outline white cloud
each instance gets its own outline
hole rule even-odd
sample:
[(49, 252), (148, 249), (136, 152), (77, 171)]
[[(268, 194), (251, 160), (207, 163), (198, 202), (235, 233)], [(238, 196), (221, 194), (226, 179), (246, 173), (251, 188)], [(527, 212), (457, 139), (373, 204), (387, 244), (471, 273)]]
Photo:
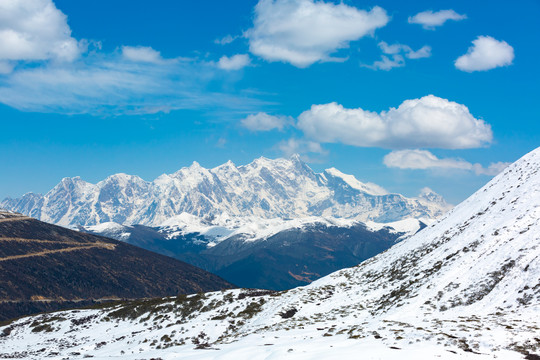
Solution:
[(381, 55), (381, 60), (376, 61), (371, 65), (361, 65), (374, 70), (389, 70), (396, 67), (401, 67), (405, 66), (404, 56), (410, 59), (417, 59), (431, 57), (431, 47), (426, 45), (415, 52), (410, 46), (398, 43), (390, 45), (382, 40), (378, 45), (381, 50), (385, 55)]
[(293, 119), (291, 117), (283, 116), (277, 116), (266, 114), (268, 113), (260, 112), (259, 113), (250, 115), (241, 121), (242, 126), (252, 131), (269, 131), (274, 129), (283, 130), (287, 126), (293, 123)]
[(249, 40), (250, 52), (269, 61), (278, 61), (287, 62), (298, 67), (306, 67), (318, 61), (328, 61), (332, 53), (341, 48), (347, 48), (350, 42), (372, 33), (378, 28), (385, 26), (389, 20), (385, 10), (379, 7), (375, 7), (369, 11), (361, 10), (341, 3), (337, 4), (311, 0), (260, 0), (255, 8), (254, 26), (244, 34)]
[(158, 64), (165, 62), (159, 51), (157, 51), (150, 47), (138, 46), (134, 47), (130, 46), (122, 46), (122, 56), (127, 60), (137, 62), (142, 62)]
[(384, 54), (390, 54), (388, 55), (398, 54), (402, 52), (402, 51), (406, 49), (410, 50), (410, 47), (400, 44), (394, 44), (390, 45), (387, 43), (383, 41), (382, 41), (378, 43), (379, 48), (381, 49)]
[(363, 65), (361, 66), (369, 68), (373, 70), (382, 70), (387, 71), (397, 67), (401, 67), (405, 66), (405, 62), (403, 56), (399, 55), (394, 55), (390, 57), (382, 55), (380, 60), (375, 61), (372, 65)]
[(239, 36), (233, 36), (229, 34), (230, 35), (227, 35), (222, 38), (214, 40), (214, 43), (221, 45), (224, 45), (229, 44), (235, 41), (238, 37)]
[(320, 144), (316, 142), (299, 139), (292, 138), (281, 142), (277, 145), (279, 150), (283, 153), (284, 156), (289, 157), (296, 154), (300, 155), (302, 160), (308, 162), (318, 162), (318, 156), (322, 155), (326, 155), (328, 152), (322, 148)]
[(5, 61), (0, 61), (0, 74), (8, 74), (12, 72), (14, 68), (14, 66), (13, 62)]
[(418, 99), (406, 100), (399, 107), (378, 113), (364, 110), (360, 108), (354, 109), (348, 109), (334, 102), (322, 105), (314, 105), (299, 116), (297, 127), (302, 130), (307, 137), (318, 142), (339, 143), (363, 147), (403, 148), (417, 147), (459, 149), (480, 147), (489, 144), (492, 139), (492, 133), (490, 125), (479, 119), (473, 117), (466, 106), (441, 98), (431, 95)]
[(248, 97), (207, 91), (207, 84), (216, 77), (214, 64), (200, 62), (170, 61), (158, 65), (150, 62), (135, 62), (126, 60), (120, 56), (97, 54), (94, 56), (86, 56), (84, 60), (66, 64), (51, 63), (43, 66), (17, 69), (12, 73), (0, 78), (0, 103), (25, 111), (48, 112), (71, 114), (87, 113), (95, 115), (137, 114), (167, 112), (177, 109), (204, 109), (211, 111), (218, 109), (232, 109), (243, 112), (251, 111), (263, 105), (261, 101)]
[(468, 17), (464, 14), (459, 14), (450, 8), (449, 10), (443, 10), (435, 12), (430, 10), (418, 13), (414, 16), (408, 18), (408, 22), (412, 24), (420, 24), (425, 29), (429, 30), (433, 30), (437, 27), (443, 25), (446, 21), (451, 20), (458, 21), (466, 19)]
[(426, 58), (431, 57), (431, 47), (426, 45), (416, 51), (410, 50), (406, 53), (406, 57), (410, 59), (415, 59)]
[(381, 41), (378, 45), (384, 54), (390, 55), (403, 54), (410, 59), (416, 59), (423, 58), (431, 56), (431, 47), (426, 45), (415, 52), (410, 46), (398, 43), (390, 45), (383, 41)]
[(56, 8), (52, 0), (12, 0), (0, 2), (0, 60), (20, 61), (54, 60), (72, 61), (77, 58), (87, 45), (84, 41), (79, 42), (71, 36), (71, 30), (68, 25), (66, 16)]
[(460, 70), (468, 72), (489, 70), (498, 67), (507, 66), (512, 64), (514, 57), (514, 48), (504, 41), (499, 41), (489, 36), (480, 36), (472, 42), (473, 44), (465, 55), (460, 56), (455, 62), (455, 66)]
[(251, 60), (248, 54), (238, 54), (230, 57), (222, 56), (216, 65), (221, 69), (229, 71), (230, 70), (239, 70), (251, 64)]
[[(218, 109), (231, 109), (246, 114), (264, 103), (249, 96), (212, 92), (208, 90), (209, 83), (218, 76), (215, 63), (182, 58), (164, 59), (158, 51), (150, 47), (136, 46), (123, 46), (120, 53), (103, 54), (99, 42), (72, 39), (66, 16), (56, 8), (52, 0), (0, 0), (0, 79), (0, 103), (25, 111), (50, 112), (69, 114), (87, 113), (95, 115), (144, 114), (170, 111), (176, 109), (204, 109), (209, 112)], [(234, 67), (242, 58), (233, 58), (228, 65)], [(94, 45), (96, 52), (87, 52), (88, 45)]]
[(478, 175), (484, 175), (493, 176), (499, 173), (510, 164), (501, 162), (493, 163), (486, 168), (477, 163), (474, 164), (461, 159), (445, 158), (439, 158), (430, 152), (425, 150), (416, 150), (406, 150), (394, 151), (388, 154), (384, 157), (383, 162), (387, 167), (405, 169), (419, 169), (423, 170), (430, 169), (456, 169), (470, 171)]
[(227, 140), (225, 138), (221, 137), (221, 139), (220, 137), (216, 143), (216, 147), (221, 148), (225, 148), (226, 144), (227, 144)]

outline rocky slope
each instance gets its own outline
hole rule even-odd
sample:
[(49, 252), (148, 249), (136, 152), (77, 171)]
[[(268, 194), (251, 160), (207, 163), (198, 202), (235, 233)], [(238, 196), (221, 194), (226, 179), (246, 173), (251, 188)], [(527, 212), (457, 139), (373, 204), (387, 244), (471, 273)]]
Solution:
[(235, 166), (231, 161), (212, 169), (205, 169), (196, 163), (169, 175), (162, 175), (150, 183), (136, 176), (121, 174), (113, 175), (96, 184), (87, 183), (79, 177), (65, 178), (45, 195), (30, 193), (18, 199), (5, 199), (0, 206), (48, 222), (64, 226), (93, 225), (111, 222), (127, 225), (135, 224), (158, 226), (176, 215), (189, 214), (222, 226), (219, 220), (250, 217), (265, 219), (279, 218), (286, 219), (319, 216), (355, 219), (365, 221), (391, 222), (408, 218), (437, 218), (450, 208), (439, 195), (426, 190), (417, 198), (407, 198), (398, 194), (390, 194), (375, 184), (366, 184), (333, 168), (317, 174), (295, 155), (289, 159), (271, 159), (260, 158), (245, 166)]
[(165, 296), (215, 290), (234, 287), (229, 283), (214, 275), (186, 263), (121, 242), (98, 236), (82, 233), (42, 222), (14, 213), (0, 212), (0, 321), (27, 314), (79, 306), (106, 299), (114, 299)]
[(423, 359), (442, 358), (454, 359), (473, 358), (536, 359), (540, 350), (540, 178), (540, 148), (516, 162), (435, 224), (356, 267), (339, 271), (300, 288), (278, 293), (238, 290), (123, 304), (105, 309), (65, 312), (20, 320), (1, 328), (0, 346), (7, 356), (25, 358), (51, 357), (59, 359), (68, 356), (104, 358), (119, 357), (126, 359), (154, 358), (171, 359), (181, 357), (185, 359), (356, 358), (363, 353), (367, 359), (386, 358)]

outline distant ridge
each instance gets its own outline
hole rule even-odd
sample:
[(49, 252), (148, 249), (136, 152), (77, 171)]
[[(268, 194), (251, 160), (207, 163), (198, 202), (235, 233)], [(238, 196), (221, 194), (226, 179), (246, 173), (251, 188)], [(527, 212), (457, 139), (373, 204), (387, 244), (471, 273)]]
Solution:
[(96, 184), (89, 183), (78, 177), (64, 179), (45, 195), (29, 193), (18, 199), (4, 199), (0, 206), (47, 222), (70, 227), (94, 225), (109, 222), (114, 222), (125, 225), (137, 224), (157, 227), (172, 217), (186, 213), (209, 220), (226, 215), (232, 218), (244, 217), (292, 219), (313, 216), (337, 217), (363, 221), (390, 222), (411, 218), (435, 219), (451, 208), (440, 196), (432, 192), (424, 192), (417, 198), (407, 198), (401, 195), (388, 193), (380, 186), (362, 182), (333, 168), (328, 169), (321, 173), (316, 173), (296, 155), (288, 159), (274, 159), (259, 158), (247, 165), (237, 167), (230, 161), (212, 169), (205, 169), (195, 162), (191, 166), (183, 168), (173, 174), (160, 176), (150, 183), (137, 176), (122, 174), (115, 174)]

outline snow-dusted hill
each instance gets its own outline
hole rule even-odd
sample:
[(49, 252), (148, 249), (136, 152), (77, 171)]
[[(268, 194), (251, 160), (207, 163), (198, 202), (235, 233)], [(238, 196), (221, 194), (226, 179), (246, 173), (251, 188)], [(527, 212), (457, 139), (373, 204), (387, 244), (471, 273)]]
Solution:
[(72, 356), (92, 356), (97, 359), (120, 357), (124, 359), (156, 358), (169, 359), (257, 359), (286, 358), (299, 359), (330, 358), (357, 359), (360, 353), (366, 359), (498, 358), (507, 359), (534, 359), (540, 348), (540, 148), (516, 162), (468, 199), (448, 213), (438, 222), (356, 267), (339, 271), (303, 287), (280, 293), (267, 293), (260, 291), (237, 290), (124, 304), (104, 309), (65, 312), (18, 320), (1, 329), (0, 347), (9, 357), (58, 359)]
[[(184, 213), (168, 220), (153, 229), (161, 234), (167, 239), (171, 240), (179, 237), (192, 235), (208, 247), (212, 247), (219, 243), (233, 238), (247, 242), (252, 242), (260, 240), (265, 240), (281, 232), (294, 230), (305, 231), (309, 228), (317, 227), (348, 228), (361, 225), (372, 231), (377, 231), (385, 228), (392, 233), (398, 233), (404, 237), (412, 235), (419, 231), (425, 224), (434, 222), (427, 219), (416, 219), (410, 218), (389, 223), (378, 223), (371, 221), (364, 223), (356, 220), (328, 217), (307, 217), (295, 219), (261, 219), (253, 217), (227, 219), (227, 221), (217, 222), (208, 222), (198, 217)], [(81, 227), (81, 230), (122, 241), (128, 240), (134, 230), (133, 226), (120, 224), (113, 222), (100, 223), (102, 224)]]
[(145, 249), (176, 258), (209, 271), (240, 287), (284, 290), (307, 284), (321, 277), (338, 270), (355, 265), (387, 249), (404, 238), (414, 234), (427, 225), (416, 219), (408, 219), (386, 224), (373, 223), (365, 224), (355, 220), (315, 217), (286, 220), (280, 219), (235, 219), (221, 226), (209, 224), (192, 215), (184, 214), (169, 220), (161, 227), (148, 227), (141, 225), (126, 226), (115, 223), (107, 223), (84, 227), (82, 231), (117, 239)]
[(390, 222), (410, 218), (437, 218), (450, 208), (439, 195), (424, 190), (418, 198), (407, 198), (398, 194), (389, 194), (375, 184), (365, 184), (333, 168), (318, 174), (301, 161), (297, 155), (287, 159), (271, 159), (260, 158), (245, 166), (235, 166), (231, 161), (212, 169), (205, 169), (195, 162), (189, 167), (183, 168), (171, 175), (164, 174), (150, 183), (136, 176), (121, 174), (113, 175), (94, 185), (78, 178), (65, 178), (45, 195), (30, 193), (19, 199), (5, 199), (0, 206), (48, 222), (64, 226), (93, 225), (111, 222), (127, 225), (136, 224), (158, 226), (171, 218), (185, 213), (199, 217), (208, 222), (224, 216), (229, 218), (252, 217), (265, 219), (280, 218), (284, 219), (317, 216), (346, 218), (364, 221)]

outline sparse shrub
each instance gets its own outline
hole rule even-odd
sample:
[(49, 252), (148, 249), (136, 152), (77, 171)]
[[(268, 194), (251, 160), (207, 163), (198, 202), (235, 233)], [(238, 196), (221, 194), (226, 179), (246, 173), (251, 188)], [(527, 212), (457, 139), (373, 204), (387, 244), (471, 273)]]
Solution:
[(292, 309), (285, 310), (279, 313), (280, 316), (284, 319), (292, 318), (298, 311), (296, 308), (290, 308)]

